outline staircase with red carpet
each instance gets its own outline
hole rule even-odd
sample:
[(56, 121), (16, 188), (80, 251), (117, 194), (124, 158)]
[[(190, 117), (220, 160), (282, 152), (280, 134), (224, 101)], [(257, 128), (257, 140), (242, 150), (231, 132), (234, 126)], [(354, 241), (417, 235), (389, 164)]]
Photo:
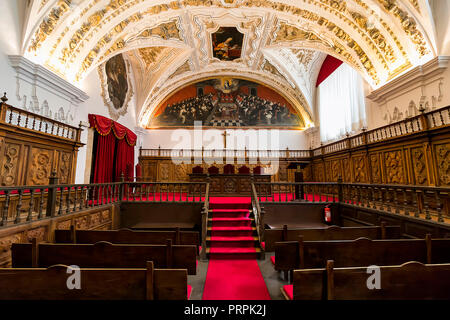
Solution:
[(260, 244), (258, 240), (256, 226), (250, 210), (251, 206), (251, 199), (233, 198), (217, 198), (210, 201), (210, 211), (208, 224), (207, 245), (207, 253), (210, 259), (255, 259), (259, 257), (261, 253)]
[(208, 269), (202, 299), (207, 300), (270, 300), (270, 295), (256, 259), (262, 254), (255, 224), (251, 211), (251, 199), (242, 197), (229, 197), (225, 198), (210, 198), (207, 243), (207, 253), (209, 257)]

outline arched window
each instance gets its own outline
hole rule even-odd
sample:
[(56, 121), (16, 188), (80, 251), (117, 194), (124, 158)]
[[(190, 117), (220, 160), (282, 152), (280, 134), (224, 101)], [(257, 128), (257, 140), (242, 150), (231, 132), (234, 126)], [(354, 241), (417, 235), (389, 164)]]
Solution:
[(360, 129), (366, 125), (366, 118), (364, 94), (363, 81), (360, 75), (351, 67), (343, 63), (328, 77), (318, 86), (317, 101), (319, 109), (320, 131), (321, 141), (324, 142), (341, 138), (347, 133), (351, 133)]

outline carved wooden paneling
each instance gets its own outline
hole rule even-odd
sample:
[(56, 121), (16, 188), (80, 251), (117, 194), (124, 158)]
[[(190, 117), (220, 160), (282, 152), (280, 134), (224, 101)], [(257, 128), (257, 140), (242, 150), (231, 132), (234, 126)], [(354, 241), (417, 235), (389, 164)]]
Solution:
[(325, 180), (328, 181), (332, 181), (331, 168), (331, 161), (325, 161)]
[(177, 164), (179, 165), (173, 164), (174, 168), (173, 170), (174, 174), (173, 180), (171, 181), (189, 181), (189, 177), (188, 174), (190, 174), (192, 170), (190, 165), (184, 164)]
[(352, 180), (352, 174), (351, 169), (350, 162), (348, 158), (344, 158), (342, 161), (342, 165), (344, 173), (342, 177), (344, 182), (351, 182)]
[(0, 267), (11, 267), (11, 247), (12, 243), (17, 243), (28, 242), (35, 237), (38, 242), (43, 242), (54, 241), (51, 237), (54, 233), (54, 229), (59, 229), (68, 230), (73, 223), (79, 229), (111, 230), (112, 226), (113, 214), (112, 207), (105, 209), (100, 209), (96, 208), (86, 212), (86, 211), (39, 221), (34, 221), (29, 224), (24, 224), (18, 225), (13, 228), (6, 228), (0, 229)]
[(318, 182), (321, 182), (325, 181), (324, 172), (324, 166), (322, 162), (320, 162), (314, 164), (314, 180)]
[(71, 226), (72, 222), (70, 219), (68, 220), (62, 221), (57, 223), (56, 229), (59, 230), (69, 230)]
[(170, 181), (170, 163), (166, 161), (159, 164), (159, 181)]
[(405, 184), (405, 177), (404, 172), (402, 152), (400, 149), (396, 151), (390, 151), (384, 153), (384, 163), (386, 175), (386, 183), (391, 184)]
[(22, 237), (22, 233), (17, 233), (3, 237), (0, 237), (0, 268), (3, 267), (10, 267), (11, 265), (11, 247), (13, 243), (17, 243), (21, 242)]
[(58, 171), (59, 183), (63, 183), (64, 184), (69, 183), (71, 166), (71, 153), (67, 152), (59, 152), (60, 155), (58, 163)]
[(424, 151), (422, 147), (418, 147), (416, 148), (412, 148), (411, 150), (412, 166), (415, 184), (418, 185), (428, 185), (427, 170), (425, 156), (425, 155)]
[(331, 181), (337, 182), (340, 177), (342, 178), (343, 177), (341, 167), (341, 161), (338, 160), (340, 159), (336, 159), (331, 161), (331, 165), (330, 170)]
[(89, 229), (89, 216), (87, 215), (83, 216), (80, 217), (76, 218), (75, 217), (74, 224), (76, 229)]
[(358, 156), (355, 156), (352, 158), (354, 171), (354, 179), (356, 183), (364, 183), (368, 182), (367, 171), (367, 169), (365, 163), (365, 157), (362, 155)]
[(33, 148), (31, 151), (31, 165), (27, 182), (27, 184), (38, 185), (43, 185), (48, 184), (48, 179), (50, 175), (52, 167), (53, 161), (53, 150)]
[(42, 226), (34, 229), (28, 230), (26, 233), (26, 238), (28, 242), (35, 238), (37, 239), (37, 242), (41, 242), (49, 240), (48, 239), (47, 228), (46, 226)]
[(437, 168), (438, 178), (441, 186), (450, 186), (450, 143), (445, 143), (447, 144), (440, 144), (435, 146)]
[(60, 183), (73, 183), (78, 149), (78, 148), (84, 145), (76, 140), (50, 135), (38, 131), (34, 131), (5, 123), (0, 121), (0, 170), (1, 176), (0, 181), (0, 185), (5, 186), (16, 186), (27, 185), (48, 184), (51, 172), (55, 170)]
[(379, 155), (378, 153), (374, 154), (370, 154), (369, 159), (370, 157), (371, 174), (373, 183), (382, 183), (381, 168), (380, 164)]
[(18, 172), (21, 154), (21, 147), (19, 144), (9, 143), (5, 143), (2, 165), (2, 169), (1, 171), (2, 175), (1, 179), (2, 185), (7, 186), (12, 186), (17, 185)]

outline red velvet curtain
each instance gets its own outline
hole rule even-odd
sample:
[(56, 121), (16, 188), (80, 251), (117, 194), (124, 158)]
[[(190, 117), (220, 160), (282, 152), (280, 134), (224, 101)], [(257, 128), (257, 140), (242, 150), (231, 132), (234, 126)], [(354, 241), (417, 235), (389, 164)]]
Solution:
[(325, 59), (323, 63), (317, 79), (316, 86), (317, 87), (327, 78), (343, 63), (342, 61), (330, 55), (328, 55)]
[(122, 172), (126, 180), (131, 180), (134, 176), (134, 147), (129, 145), (125, 139), (123, 139), (118, 141), (117, 148), (116, 160), (115, 173), (116, 180), (121, 180)]
[(97, 143), (96, 158), (94, 172), (94, 183), (98, 183), (111, 182), (113, 179), (114, 153), (115, 147), (115, 141), (116, 139), (114, 135), (110, 134), (103, 136), (99, 134), (98, 137)]
[[(94, 176), (94, 183), (111, 182), (115, 179), (116, 181), (120, 181), (122, 173), (127, 180), (132, 180), (134, 177), (134, 146), (136, 145), (137, 137), (133, 132), (124, 126), (112, 120), (102, 116), (93, 114), (89, 114), (89, 120), (91, 127), (95, 128), (98, 135)], [(114, 154), (117, 147), (115, 159)]]

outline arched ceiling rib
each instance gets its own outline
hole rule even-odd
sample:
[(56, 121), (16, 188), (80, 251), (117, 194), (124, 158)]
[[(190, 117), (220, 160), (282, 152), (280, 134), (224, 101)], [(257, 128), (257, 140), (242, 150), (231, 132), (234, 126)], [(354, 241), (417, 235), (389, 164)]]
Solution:
[[(179, 1), (131, 0), (34, 0), (25, 31), (23, 50), (28, 58), (47, 67), (73, 83), (80, 81), (90, 72), (116, 54), (125, 53), (132, 58), (133, 71), (146, 69), (137, 58), (141, 49), (153, 52), (159, 48), (171, 53), (171, 65), (139, 76), (141, 93), (138, 102), (142, 120), (151, 108), (149, 98), (170, 79), (169, 75), (175, 65), (179, 67), (188, 62), (191, 74), (204, 74), (214, 70), (246, 70), (250, 73), (276, 76), (284, 87), (303, 92), (299, 107), (309, 112), (313, 96), (309, 87), (312, 75), (304, 75), (308, 65), (294, 54), (295, 50), (309, 49), (317, 53), (314, 61), (323, 60), (326, 52), (353, 66), (374, 88), (381, 86), (401, 73), (432, 58), (435, 54), (434, 35), (427, 2), (423, 0), (281, 0), (277, 1), (259, 0), (183, 0)], [(236, 26), (244, 35), (243, 53), (240, 60), (226, 63), (215, 61), (212, 57), (210, 45), (210, 35), (221, 26)], [(152, 76), (148, 83), (142, 84), (146, 76)], [(162, 60), (167, 56), (158, 54), (155, 59)], [(302, 67), (295, 64), (296, 59)]]

